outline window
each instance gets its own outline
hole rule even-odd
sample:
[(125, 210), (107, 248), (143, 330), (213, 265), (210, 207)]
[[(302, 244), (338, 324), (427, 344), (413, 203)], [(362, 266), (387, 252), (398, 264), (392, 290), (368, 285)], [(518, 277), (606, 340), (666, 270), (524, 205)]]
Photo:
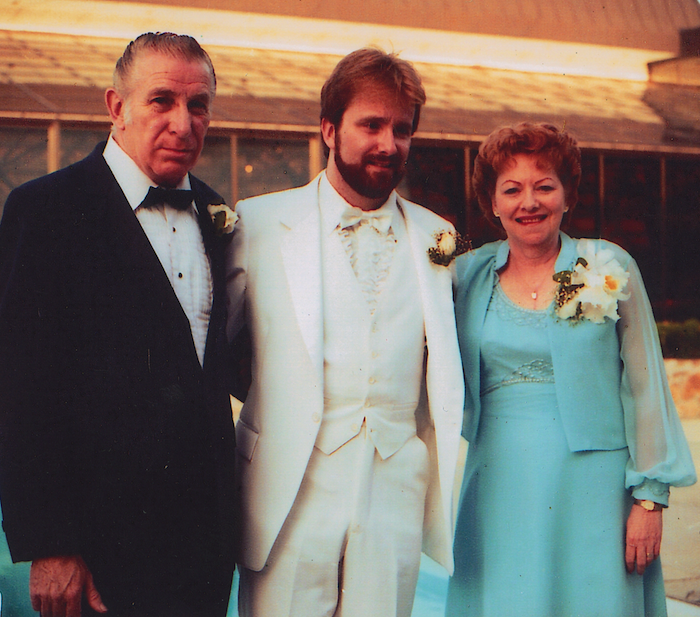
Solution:
[(9, 193), (18, 186), (30, 180), (46, 174), (47, 170), (47, 131), (41, 128), (36, 129), (30, 128), (0, 127), (0, 208), (3, 208)]
[(233, 200), (231, 178), (231, 139), (227, 136), (207, 136), (200, 158), (192, 172), (195, 176), (207, 184), (223, 197), (228, 204), (232, 205)]
[(306, 185), (310, 181), (309, 160), (309, 143), (307, 139), (299, 140), (265, 139), (261, 138), (240, 138), (238, 142), (237, 172), (238, 176), (238, 199)]
[(415, 202), (432, 210), (455, 225), (460, 231), (464, 231), (466, 222), (465, 217), (464, 148), (442, 148), (419, 146), (413, 145), (407, 164), (407, 172), (398, 189), (399, 193), (408, 200)]
[(668, 256), (667, 276), (668, 280), (666, 287), (668, 298), (666, 310), (667, 318), (675, 320), (684, 320), (691, 317), (700, 318), (700, 271), (697, 267), (700, 261), (700, 164), (697, 160), (667, 159), (667, 237), (666, 248)]

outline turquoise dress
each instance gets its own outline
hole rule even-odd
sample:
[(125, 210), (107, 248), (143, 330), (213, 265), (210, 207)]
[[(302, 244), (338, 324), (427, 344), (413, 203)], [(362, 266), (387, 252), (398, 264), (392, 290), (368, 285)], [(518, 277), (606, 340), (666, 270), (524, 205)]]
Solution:
[[(0, 615), (14, 617), (35, 617), (39, 614), (34, 612), (31, 605), (29, 590), (30, 563), (24, 562), (13, 564), (11, 558), (9, 549), (4, 532), (0, 531)], [(0, 508), (0, 520), (3, 515)]]
[(496, 279), (481, 334), (481, 416), (476, 437), (470, 444), (456, 533), (454, 578), (450, 582), (447, 609), (448, 616), (501, 617), (633, 617), (666, 615), (664, 589), (660, 563), (657, 559), (643, 577), (627, 573), (624, 566), (624, 526), (633, 500), (625, 485), (625, 470), (629, 457), (628, 448), (572, 452), (567, 442), (557, 401), (550, 341), (545, 332), (553, 310), (533, 311), (518, 306), (505, 295)]
[(625, 524), (634, 498), (649, 499), (668, 506), (669, 486), (689, 486), (696, 481), (695, 469), (667, 383), (654, 317), (638, 267), (630, 255), (620, 247), (604, 240), (574, 240), (563, 233), (554, 272), (572, 270), (581, 255), (604, 272), (615, 262), (627, 273), (626, 298), (617, 304), (619, 319), (573, 321), (555, 316), (553, 307), (543, 311), (530, 311), (512, 303), (499, 286), (498, 272), (509, 261), (508, 241), (489, 243), (455, 260), (455, 311), (466, 386), (463, 435), (469, 444), (455, 543), (455, 572), (449, 586), (447, 615), (451, 617), (663, 617), (666, 613), (660, 560), (654, 561), (643, 576), (626, 573), (624, 561)]

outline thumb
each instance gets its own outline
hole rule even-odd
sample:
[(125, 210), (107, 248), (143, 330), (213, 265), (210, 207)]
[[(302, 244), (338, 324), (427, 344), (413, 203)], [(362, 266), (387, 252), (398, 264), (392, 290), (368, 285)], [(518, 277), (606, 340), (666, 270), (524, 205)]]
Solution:
[(95, 586), (91, 572), (89, 573), (86, 582), (84, 592), (90, 607), (98, 613), (106, 613), (108, 609), (103, 603), (100, 595)]

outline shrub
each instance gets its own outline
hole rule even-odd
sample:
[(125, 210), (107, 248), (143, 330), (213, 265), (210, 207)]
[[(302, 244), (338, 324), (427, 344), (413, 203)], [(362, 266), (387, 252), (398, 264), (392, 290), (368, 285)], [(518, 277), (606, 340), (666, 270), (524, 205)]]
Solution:
[(700, 358), (700, 321), (696, 319), (691, 319), (684, 322), (659, 322), (657, 326), (661, 343), (663, 354), (665, 358), (677, 358), (679, 359)]

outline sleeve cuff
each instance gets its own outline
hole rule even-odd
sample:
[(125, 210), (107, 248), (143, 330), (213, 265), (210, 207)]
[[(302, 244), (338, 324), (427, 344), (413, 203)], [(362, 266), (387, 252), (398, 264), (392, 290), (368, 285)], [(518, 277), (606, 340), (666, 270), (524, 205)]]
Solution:
[(651, 500), (664, 506), (668, 506), (669, 498), (669, 485), (652, 479), (646, 479), (642, 484), (635, 486), (632, 490), (632, 494), (635, 499), (644, 500)]

